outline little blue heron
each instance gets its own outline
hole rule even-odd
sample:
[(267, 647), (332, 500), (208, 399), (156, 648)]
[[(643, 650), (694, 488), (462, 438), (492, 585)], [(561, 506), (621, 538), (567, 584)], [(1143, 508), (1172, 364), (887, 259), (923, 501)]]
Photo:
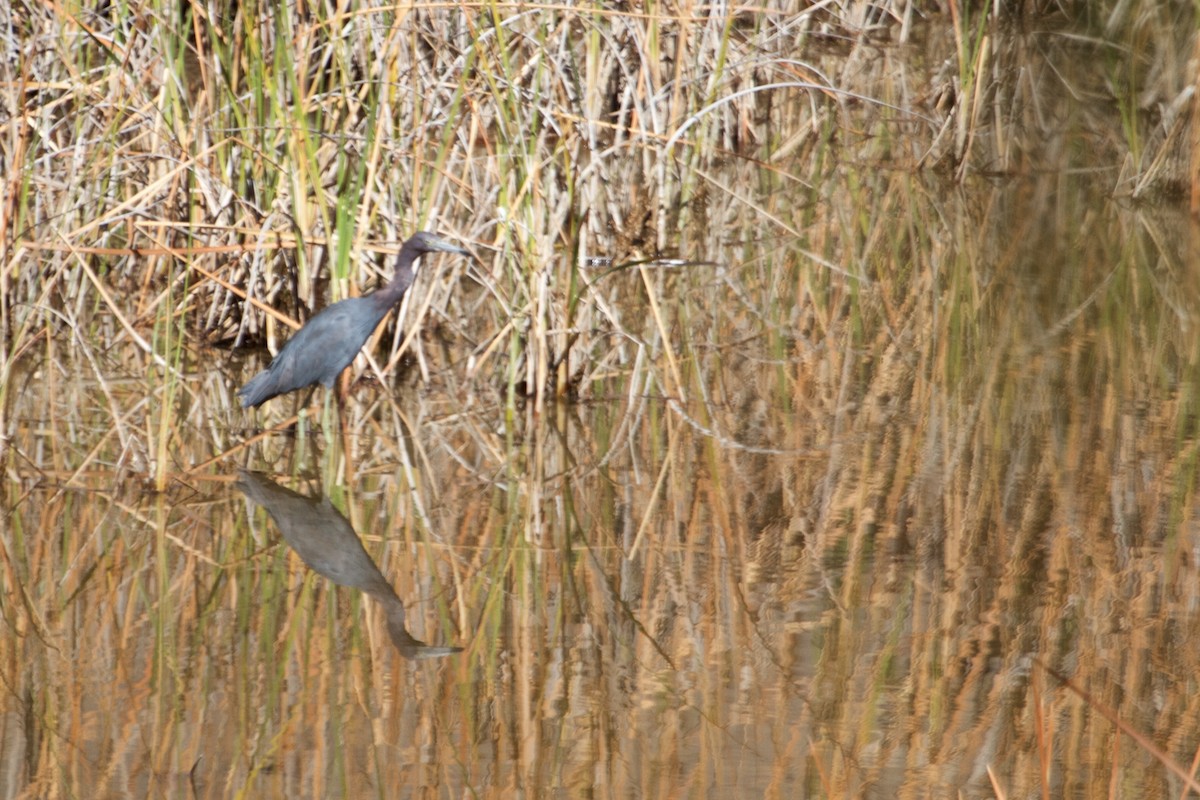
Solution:
[(256, 375), (238, 391), (242, 407), (257, 407), (276, 396), (321, 383), (331, 389), (342, 372), (353, 360), (382, 319), (402, 298), (413, 282), (416, 272), (414, 262), (426, 252), (446, 252), (469, 255), (468, 251), (447, 242), (428, 232), (418, 232), (404, 242), (398, 257), (393, 278), (384, 288), (360, 297), (346, 299), (333, 304), (316, 315), (286, 342), (267, 368)]

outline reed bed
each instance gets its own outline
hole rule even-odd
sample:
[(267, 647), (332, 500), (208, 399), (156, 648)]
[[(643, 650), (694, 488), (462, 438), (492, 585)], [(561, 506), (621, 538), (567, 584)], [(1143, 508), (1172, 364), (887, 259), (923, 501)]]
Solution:
[[(5, 165), (0, 224), (0, 463), (5, 468), (0, 792), (6, 797), (448, 796), (1187, 796), (1200, 728), (1195, 709), (1196, 599), (1197, 278), (1187, 211), (1195, 208), (1194, 8), (1151, 3), (991, 5), (779, 4), (753, 6), (387, 5), (350, 9), (327, 3), (245, 9), (236, 4), (0, 7), (0, 157)], [(404, 309), (360, 360), (346, 417), (304, 416), (292, 436), (273, 431), (297, 410), (284, 399), (251, 416), (236, 409), (235, 388), (313, 311), (385, 280), (396, 243), (425, 227), (470, 244), (478, 263), (430, 262)], [(300, 493), (329, 498), (405, 603), (414, 636), (467, 649), (445, 660), (409, 661), (389, 642), (380, 606), (309, 571), (266, 517), (231, 486), (245, 465)]]

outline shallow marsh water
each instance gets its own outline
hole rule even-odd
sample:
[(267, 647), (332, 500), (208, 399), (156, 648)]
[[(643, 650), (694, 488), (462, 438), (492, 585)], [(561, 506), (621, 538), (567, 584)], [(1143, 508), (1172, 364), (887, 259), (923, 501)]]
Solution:
[[(276, 401), (254, 416), (236, 410), (232, 393), (257, 365), (189, 347), (174, 396), (191, 407), (172, 430), (155, 427), (164, 387), (131, 378), (150, 366), (132, 344), (96, 355), (62, 329), (29, 351), (8, 392), (12, 453), (6, 482), (1, 795), (8, 797), (334, 797), (412, 796), (995, 797), (988, 771), (1011, 797), (1039, 791), (1043, 769), (1055, 797), (1078, 797), (1179, 795), (1176, 780), (1104, 716), (1107, 709), (1186, 765), (1200, 735), (1195, 686), (1200, 639), (1200, 521), (1196, 504), (1198, 279), (1192, 229), (1162, 208), (1139, 213), (1095, 196), (1086, 180), (1054, 175), (935, 199), (909, 183), (910, 208), (880, 225), (939, 220), (857, 281), (834, 274), (778, 243), (703, 254), (719, 265), (618, 275), (609, 296), (627, 319), (647, 318), (645, 336), (591, 375), (577, 402), (509, 406), (491, 378), (468, 372), (453, 343), (426, 351), (428, 378), (359, 387), (344, 428), (329, 416), (297, 434), (252, 435), (291, 415), (295, 400)], [(279, 516), (304, 519), (360, 536), (373, 595), (309, 569), (316, 556), (279, 529)], [(160, 452), (169, 460), (167, 490), (146, 485)], [(301, 511), (264, 513), (274, 491)], [(1063, 673), (1087, 698), (1068, 690), (1041, 665)]]

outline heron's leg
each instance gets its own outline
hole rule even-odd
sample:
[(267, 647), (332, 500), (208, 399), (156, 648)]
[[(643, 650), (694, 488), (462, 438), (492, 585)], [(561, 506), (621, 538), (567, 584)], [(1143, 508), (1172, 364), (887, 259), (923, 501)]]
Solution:
[(326, 390), (323, 395), (322, 411), (320, 413), (320, 430), (327, 444), (332, 444), (333, 442), (330, 412), (330, 390)]
[(297, 410), (297, 415), (303, 414), (308, 415), (308, 408), (314, 392), (316, 391), (317, 386), (315, 383), (309, 390)]
[(311, 420), (301, 418), (310, 416), (308, 413), (308, 405), (316, 388), (315, 384), (309, 391), (302, 402), (298, 406), (294, 406), (295, 415), (292, 422), (284, 429), (288, 431), (293, 435), (302, 434), (307, 430), (307, 426), (311, 424)]
[(324, 425), (329, 421), (330, 405), (331, 396), (333, 395), (335, 390), (327, 390), (324, 394), (323, 401), (322, 424)]
[(310, 388), (305, 398), (300, 407), (302, 409), (307, 408), (317, 388), (318, 384), (313, 384)]

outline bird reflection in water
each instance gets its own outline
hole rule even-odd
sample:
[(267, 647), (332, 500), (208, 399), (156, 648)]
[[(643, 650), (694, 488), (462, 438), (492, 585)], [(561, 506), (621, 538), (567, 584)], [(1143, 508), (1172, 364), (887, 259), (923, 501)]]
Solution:
[(239, 478), (235, 485), (252, 501), (265, 508), (282, 533), (286, 542), (310, 568), (336, 584), (359, 589), (382, 605), (385, 611), (389, 637), (402, 656), (413, 659), (425, 659), (442, 657), (461, 651), (460, 647), (431, 646), (415, 639), (407, 630), (403, 603), (363, 547), (359, 537), (345, 517), (324, 496), (317, 499), (299, 494), (281, 486), (257, 473), (239, 470)]

